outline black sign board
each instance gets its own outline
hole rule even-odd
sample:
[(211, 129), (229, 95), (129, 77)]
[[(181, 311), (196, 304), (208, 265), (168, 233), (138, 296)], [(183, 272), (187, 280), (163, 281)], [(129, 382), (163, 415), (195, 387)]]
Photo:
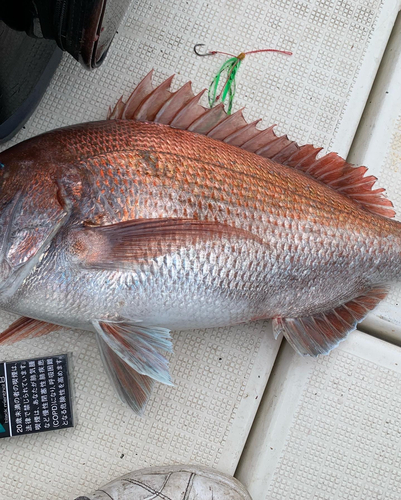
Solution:
[(0, 363), (0, 438), (37, 432), (49, 431), (73, 426), (73, 418), (71, 398), (71, 390), (69, 378), (68, 355), (64, 354), (55, 356)]

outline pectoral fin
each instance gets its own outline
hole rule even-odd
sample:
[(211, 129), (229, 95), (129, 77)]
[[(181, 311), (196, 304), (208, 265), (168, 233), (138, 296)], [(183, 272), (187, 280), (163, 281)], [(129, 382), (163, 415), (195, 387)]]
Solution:
[(225, 238), (229, 240), (241, 238), (245, 240), (253, 240), (263, 244), (261, 239), (248, 231), (213, 221), (186, 219), (160, 218), (162, 219), (138, 219), (105, 226), (79, 228), (70, 234), (71, 242), (71, 251), (85, 268), (98, 269), (119, 269), (136, 262), (144, 261), (177, 251), (180, 248), (202, 242)]
[(101, 356), (107, 373), (114, 387), (122, 401), (126, 403), (136, 414), (142, 414), (147, 401), (151, 393), (154, 383), (152, 378), (140, 374), (123, 361), (118, 354), (113, 351), (100, 335), (97, 335), (98, 344), (100, 349)]
[(144, 375), (162, 383), (173, 386), (168, 367), (168, 361), (159, 353), (159, 349), (172, 353), (172, 346), (168, 329), (155, 327), (151, 328), (142, 327), (132, 323), (128, 319), (120, 322), (92, 321), (94, 328), (101, 338), (127, 365), (138, 373)]
[(282, 333), (290, 344), (299, 354), (304, 355), (317, 356), (321, 354), (327, 354), (342, 341), (345, 340), (349, 333), (356, 329), (358, 323), (363, 320), (368, 313), (375, 308), (380, 301), (384, 299), (388, 292), (387, 288), (383, 286), (378, 286), (372, 288), (369, 292), (327, 312), (308, 317), (292, 318), (273, 318), (273, 329), (275, 337)]

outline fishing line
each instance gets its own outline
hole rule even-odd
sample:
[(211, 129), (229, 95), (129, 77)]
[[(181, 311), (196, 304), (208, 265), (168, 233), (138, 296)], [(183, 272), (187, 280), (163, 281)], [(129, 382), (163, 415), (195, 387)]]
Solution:
[[(231, 114), (236, 88), (236, 76), (242, 62), (246, 55), (265, 52), (274, 52), (288, 55), (292, 55), (293, 52), (275, 49), (263, 49), (241, 52), (238, 56), (222, 51), (213, 51), (202, 53), (197, 49), (205, 45), (206, 44), (196, 44), (194, 47), (195, 54), (202, 57), (207, 56), (212, 56), (218, 54), (231, 56), (229, 57), (231, 58), (224, 62), (218, 71), (208, 89), (208, 102), (211, 109), (219, 100), (227, 105), (227, 114)], [(226, 79), (219, 93), (218, 92), (221, 78), (223, 74), (226, 74)], [(228, 98), (228, 104), (225, 103)]]

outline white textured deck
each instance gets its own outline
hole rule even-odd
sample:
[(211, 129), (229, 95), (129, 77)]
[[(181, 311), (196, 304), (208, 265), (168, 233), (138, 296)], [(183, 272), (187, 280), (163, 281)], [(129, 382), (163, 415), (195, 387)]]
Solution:
[(46, 337), (31, 340), (1, 349), (1, 358), (9, 360), (68, 352), (73, 353), (75, 395), (76, 427), (59, 431), (1, 439), (0, 446), (2, 465), (0, 475), (0, 500), (69, 499), (87, 493), (120, 475), (145, 466), (191, 463), (215, 467), (221, 471), (233, 474), (243, 448), (281, 341), (274, 341), (269, 323), (257, 322), (241, 327), (189, 332), (173, 335), (175, 353), (171, 360), (171, 370), (175, 384), (174, 388), (157, 385), (143, 417), (138, 417), (117, 398), (101, 365), (94, 334), (64, 330)]
[[(264, 126), (277, 122), (279, 131), (302, 143), (309, 142), (346, 155), (355, 135), (398, 10), (399, 0), (258, 0), (205, 2), (142, 0), (134, 3), (120, 29), (105, 64), (98, 71), (88, 72), (66, 55), (38, 110), (10, 145), (44, 131), (64, 125), (105, 118), (108, 106), (127, 93), (154, 67), (156, 84), (175, 72), (175, 87), (192, 79), (195, 92), (207, 86), (226, 57), (198, 57), (192, 52), (195, 43), (205, 43), (207, 49), (232, 52), (271, 47), (294, 51), (292, 58), (277, 54), (260, 54), (247, 57), (239, 71), (235, 108), (246, 106), (245, 114), (249, 120), (262, 117)], [(67, 330), (0, 350), (0, 361), (47, 354), (73, 352), (77, 425), (73, 429), (1, 440), (0, 500), (49, 499), (67, 500), (82, 495), (125, 472), (145, 466), (191, 462), (215, 467), (226, 472), (234, 473), (281, 342), (273, 341), (269, 323), (257, 323), (242, 327), (174, 334), (175, 354), (170, 361), (176, 388), (157, 387), (143, 418), (136, 417), (115, 397), (102, 368), (92, 334)], [(265, 500), (268, 490), (274, 499), (393, 499), (400, 480), (396, 472), (399, 454), (396, 406), (400, 372), (394, 363), (401, 355), (396, 347), (357, 333), (328, 358), (307, 361), (292, 355), (287, 345), (280, 356), (263, 405), (275, 389), (281, 403), (259, 414), (255, 435), (263, 428), (258, 446), (251, 446), (242, 460), (240, 474), (258, 500)], [(392, 173), (378, 169), (379, 182), (390, 188)], [(9, 314), (0, 315), (0, 328), (12, 321)], [(321, 445), (330, 432), (331, 445)], [(265, 443), (268, 448), (259, 454), (260, 443)], [(380, 470), (385, 480), (370, 472)], [(255, 484), (250, 473), (260, 473)]]
[(359, 332), (355, 333), (330, 354), (317, 360), (298, 357), (287, 344), (280, 354), (242, 459), (236, 476), (247, 486), (254, 500), (281, 500), (286, 499), (309, 500), (399, 500), (401, 496), (401, 348)]

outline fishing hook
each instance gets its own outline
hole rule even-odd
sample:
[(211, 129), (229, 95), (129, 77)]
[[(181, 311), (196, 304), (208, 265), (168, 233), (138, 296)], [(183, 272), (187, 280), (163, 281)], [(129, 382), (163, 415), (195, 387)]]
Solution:
[(203, 53), (198, 52), (197, 48), (200, 47), (205, 46), (205, 44), (201, 43), (194, 45), (194, 50), (195, 54), (202, 57), (207, 56), (215, 55), (216, 53), (215, 51)]

